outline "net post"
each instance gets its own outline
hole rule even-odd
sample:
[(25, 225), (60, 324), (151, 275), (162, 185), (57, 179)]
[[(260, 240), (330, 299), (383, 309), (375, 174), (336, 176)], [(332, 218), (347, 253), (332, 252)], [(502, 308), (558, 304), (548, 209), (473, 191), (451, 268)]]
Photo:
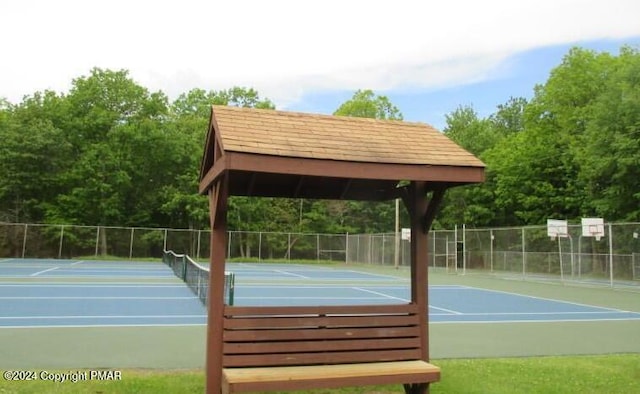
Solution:
[(227, 304), (231, 306), (235, 305), (234, 304), (234, 296), (235, 278), (235, 274), (232, 272), (227, 272), (225, 273), (226, 279), (225, 283), (226, 287), (225, 291), (227, 298)]
[(163, 248), (164, 251), (168, 250), (167, 249), (167, 235), (168, 231), (165, 227), (164, 231)]

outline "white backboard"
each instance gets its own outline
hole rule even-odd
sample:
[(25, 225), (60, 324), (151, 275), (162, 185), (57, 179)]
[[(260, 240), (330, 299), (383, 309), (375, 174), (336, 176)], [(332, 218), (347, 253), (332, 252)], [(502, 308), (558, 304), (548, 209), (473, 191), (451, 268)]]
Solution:
[(548, 236), (553, 238), (558, 237), (568, 237), (568, 225), (567, 220), (547, 219), (547, 230)]
[(598, 239), (605, 236), (604, 222), (603, 218), (582, 218), (581, 225), (582, 223), (582, 237), (595, 237)]
[(410, 241), (411, 239), (411, 229), (409, 228), (402, 228), (401, 231), (401, 239)]

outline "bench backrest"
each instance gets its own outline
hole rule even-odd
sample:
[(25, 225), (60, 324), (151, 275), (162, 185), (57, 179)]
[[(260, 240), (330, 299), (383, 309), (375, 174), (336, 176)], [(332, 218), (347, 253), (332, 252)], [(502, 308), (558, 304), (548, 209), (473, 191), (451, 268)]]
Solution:
[(226, 306), (224, 312), (223, 355), (223, 367), (233, 367), (307, 365), (355, 363), (389, 361), (416, 360), (421, 359), (420, 336), (422, 318), (415, 303), (398, 305), (334, 306), (310, 307), (242, 307)]

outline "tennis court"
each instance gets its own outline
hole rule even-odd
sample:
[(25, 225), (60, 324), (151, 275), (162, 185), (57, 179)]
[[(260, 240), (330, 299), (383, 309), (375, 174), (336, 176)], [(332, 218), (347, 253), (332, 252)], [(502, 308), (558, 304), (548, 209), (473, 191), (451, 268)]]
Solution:
[[(206, 324), (206, 311), (204, 306), (182, 281), (178, 280), (170, 268), (160, 263), (68, 260), (21, 260), (5, 259), (0, 262), (0, 327), (76, 327), (99, 326), (181, 326)], [(401, 303), (410, 301), (408, 280), (398, 272), (397, 276), (341, 267), (310, 266), (291, 264), (228, 263), (227, 268), (235, 273), (236, 280), (234, 305), (328, 305)], [(432, 323), (481, 323), (640, 320), (640, 312), (470, 286), (441, 284), (429, 286), (429, 314)]]
[[(202, 368), (205, 362), (206, 310), (198, 296), (165, 264), (159, 262), (20, 259), (0, 259), (0, 368)], [(430, 275), (429, 299), (431, 356), (435, 359), (456, 357), (487, 357), (640, 352), (640, 299), (638, 293), (607, 289), (564, 286), (542, 283), (445, 274), (434, 270)], [(409, 299), (408, 270), (377, 266), (228, 263), (227, 268), (235, 273), (234, 305), (280, 305), (402, 303)]]

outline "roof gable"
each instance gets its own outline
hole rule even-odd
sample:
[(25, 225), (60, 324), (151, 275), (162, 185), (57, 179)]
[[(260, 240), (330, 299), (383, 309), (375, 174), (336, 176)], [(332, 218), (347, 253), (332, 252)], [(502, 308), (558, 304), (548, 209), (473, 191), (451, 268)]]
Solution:
[(484, 181), (484, 163), (460, 147), (443, 134), (426, 124), (372, 119), (311, 114), (237, 107), (213, 106), (200, 174), (200, 193), (206, 193), (220, 176), (228, 174), (230, 195), (336, 199), (383, 200), (398, 197), (400, 181), (426, 181), (439, 188)]

